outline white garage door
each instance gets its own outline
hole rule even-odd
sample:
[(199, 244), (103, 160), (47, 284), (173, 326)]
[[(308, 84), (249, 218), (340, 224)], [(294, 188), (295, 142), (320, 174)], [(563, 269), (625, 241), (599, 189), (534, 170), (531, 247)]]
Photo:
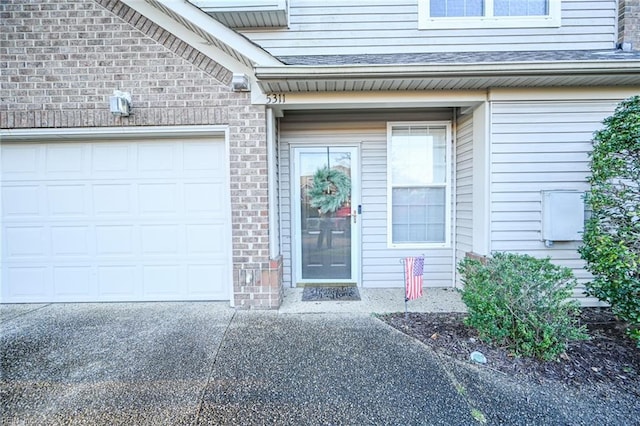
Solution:
[(2, 271), (1, 292), (2, 302), (137, 301), (173, 300), (229, 300), (231, 254), (229, 204), (226, 186), (225, 147), (223, 140), (203, 139), (190, 140), (160, 139), (146, 141), (33, 143), (6, 143), (2, 145)]

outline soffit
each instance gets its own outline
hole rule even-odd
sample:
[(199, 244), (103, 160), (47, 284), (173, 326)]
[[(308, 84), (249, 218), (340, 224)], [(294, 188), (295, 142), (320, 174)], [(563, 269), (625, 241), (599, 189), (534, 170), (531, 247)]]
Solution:
[(187, 0), (192, 4), (223, 24), (231, 28), (266, 28), (287, 27), (288, 23), (288, 5), (286, 0), (245, 0), (241, 2), (222, 2), (219, 0)]
[(262, 89), (267, 93), (280, 92), (368, 91), (403, 90), (472, 90), (499, 87), (513, 88), (518, 87), (622, 86), (640, 85), (640, 52), (625, 52), (618, 50), (602, 51), (497, 52), (482, 52), (363, 55), (292, 56), (277, 58), (287, 66), (281, 67), (256, 67), (256, 74)]

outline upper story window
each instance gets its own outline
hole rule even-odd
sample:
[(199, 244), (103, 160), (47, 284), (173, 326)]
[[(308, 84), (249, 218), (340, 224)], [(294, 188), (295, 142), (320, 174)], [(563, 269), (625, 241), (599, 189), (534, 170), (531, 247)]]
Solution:
[(473, 28), (556, 27), (560, 26), (560, 8), (561, 0), (418, 0), (418, 20), (420, 29)]

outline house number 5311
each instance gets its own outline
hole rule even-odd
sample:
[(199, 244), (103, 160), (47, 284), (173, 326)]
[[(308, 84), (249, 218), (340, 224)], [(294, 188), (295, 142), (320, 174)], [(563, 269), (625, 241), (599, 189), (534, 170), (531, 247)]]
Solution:
[(286, 97), (284, 93), (271, 93), (266, 95), (267, 97), (267, 104), (284, 104), (286, 101)]

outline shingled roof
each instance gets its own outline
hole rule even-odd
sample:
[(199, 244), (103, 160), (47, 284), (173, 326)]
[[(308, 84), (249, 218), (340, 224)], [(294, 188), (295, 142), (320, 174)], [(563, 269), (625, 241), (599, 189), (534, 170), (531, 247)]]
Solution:
[(318, 66), (365, 65), (437, 64), (505, 63), (519, 62), (592, 61), (602, 62), (640, 60), (640, 51), (626, 51), (613, 50), (581, 51), (519, 51), (497, 52), (458, 52), (424, 53), (342, 55), (324, 55), (282, 56), (277, 58), (287, 65)]

